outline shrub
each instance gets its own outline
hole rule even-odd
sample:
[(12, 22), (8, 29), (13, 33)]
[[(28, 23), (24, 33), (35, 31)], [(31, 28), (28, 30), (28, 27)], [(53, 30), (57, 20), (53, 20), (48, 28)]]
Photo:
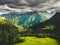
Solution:
[(4, 18), (5, 17), (0, 17), (0, 45), (11, 45), (16, 42), (17, 42), (18, 39), (19, 41), (18, 31), (18, 27), (9, 21)]

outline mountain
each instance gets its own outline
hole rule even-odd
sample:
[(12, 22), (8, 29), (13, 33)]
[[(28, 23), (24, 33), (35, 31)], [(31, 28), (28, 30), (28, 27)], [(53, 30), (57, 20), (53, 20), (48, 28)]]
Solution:
[[(38, 36), (39, 38), (42, 32), (42, 35), (47, 35), (45, 34), (49, 35), (47, 37), (49, 37), (57, 40), (59, 45), (60, 45), (60, 13), (57, 12), (51, 19), (47, 20), (46, 21), (42, 23), (38, 23), (30, 27), (29, 27), (32, 31), (33, 34), (38, 34)], [(39, 34), (40, 34), (40, 35), (39, 36)], [(46, 36), (45, 36), (45, 37), (46, 37)]]
[[(43, 21), (47, 20), (47, 17), (41, 14), (39, 14), (36, 12), (28, 12), (23, 14), (17, 13), (12, 13), (1, 15), (2, 16), (6, 18), (6, 19), (11, 21), (16, 24), (24, 27), (27, 28), (35, 24), (41, 22), (45, 22)], [(40, 13), (41, 13), (41, 12), (40, 11)]]
[[(52, 35), (53, 34), (58, 35), (56, 36), (60, 38), (59, 35), (60, 37), (60, 13), (56, 13), (51, 19), (44, 21), (46, 22), (38, 23), (28, 28), (31, 28), (33, 33), (37, 32), (35, 33), (42, 33), (40, 32), (44, 33), (42, 32), (46, 33), (50, 33)], [(54, 36), (54, 38), (55, 38), (55, 37)]]

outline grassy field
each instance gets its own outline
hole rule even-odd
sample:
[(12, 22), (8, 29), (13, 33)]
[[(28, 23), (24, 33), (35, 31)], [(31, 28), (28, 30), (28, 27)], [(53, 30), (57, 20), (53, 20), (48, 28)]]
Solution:
[(21, 43), (17, 43), (13, 45), (58, 45), (57, 41), (55, 39), (49, 38), (45, 37), (47, 38), (43, 38), (31, 37), (23, 37), (21, 38), (26, 40), (25, 41)]

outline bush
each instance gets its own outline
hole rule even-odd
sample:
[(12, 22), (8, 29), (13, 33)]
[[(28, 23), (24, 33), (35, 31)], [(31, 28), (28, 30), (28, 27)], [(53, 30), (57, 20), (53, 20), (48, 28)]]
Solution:
[(17, 42), (18, 39), (19, 41), (18, 31), (18, 27), (17, 27), (12, 23), (4, 18), (5, 17), (0, 17), (0, 45), (11, 45), (16, 42)]

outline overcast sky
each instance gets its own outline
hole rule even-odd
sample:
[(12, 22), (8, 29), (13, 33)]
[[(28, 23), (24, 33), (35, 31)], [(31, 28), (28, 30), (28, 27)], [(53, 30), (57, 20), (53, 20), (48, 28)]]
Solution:
[(32, 8), (37, 9), (44, 10), (53, 8), (57, 10), (58, 11), (60, 11), (60, 0), (0, 0), (0, 3), (1, 5), (8, 4), (8, 6), (18, 8), (19, 8), (32, 7)]

